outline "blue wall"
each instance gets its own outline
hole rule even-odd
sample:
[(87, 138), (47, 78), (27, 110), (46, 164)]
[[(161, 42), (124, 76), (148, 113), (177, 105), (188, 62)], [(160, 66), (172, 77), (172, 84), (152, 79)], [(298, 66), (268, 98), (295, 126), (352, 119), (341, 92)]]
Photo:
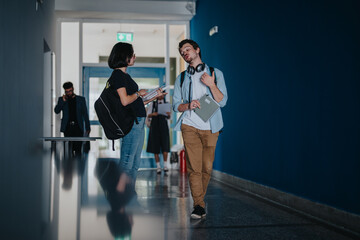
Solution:
[[(310, 1), (296, 0), (292, 1), (242, 0), (237, 1), (197, 0), (197, 13), (191, 22), (191, 35), (200, 45), (204, 62), (220, 69), (224, 72), (229, 95), (228, 105), (223, 109), (225, 125), (224, 131), (220, 138), (214, 168), (224, 172), (350, 212), (360, 214), (360, 43), (360, 2), (356, 0), (336, 1)], [(209, 38), (209, 29), (216, 25), (220, 32)]]

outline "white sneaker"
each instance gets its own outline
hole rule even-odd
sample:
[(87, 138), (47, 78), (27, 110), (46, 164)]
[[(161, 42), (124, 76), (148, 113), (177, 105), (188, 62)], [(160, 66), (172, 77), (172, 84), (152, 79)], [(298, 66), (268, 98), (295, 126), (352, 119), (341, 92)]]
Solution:
[(168, 166), (168, 164), (166, 160), (164, 163), (164, 172), (168, 172), (169, 171)]
[(157, 174), (161, 174), (161, 168), (157, 168), (156, 172), (157, 170)]

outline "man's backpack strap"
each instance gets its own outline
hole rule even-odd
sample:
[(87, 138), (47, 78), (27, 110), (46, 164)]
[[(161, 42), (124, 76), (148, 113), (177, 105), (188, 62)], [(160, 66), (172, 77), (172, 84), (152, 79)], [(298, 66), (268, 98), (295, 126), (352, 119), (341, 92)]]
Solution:
[[(180, 87), (181, 89), (184, 81), (185, 75), (185, 71), (184, 71), (182, 72), (181, 73), (181, 78)], [(212, 74), (214, 71), (214, 67), (209, 67), (211, 75), (212, 75)], [(217, 86), (217, 82), (216, 75), (215, 73), (215, 77), (214, 81)]]
[[(211, 75), (213, 74), (214, 70), (214, 68), (213, 67), (209, 67)], [(217, 84), (216, 73), (214, 74), (215, 76), (214, 81), (216, 86)]]
[(184, 70), (181, 74), (181, 78), (180, 87), (181, 89), (184, 81), (185, 75), (185, 71)]

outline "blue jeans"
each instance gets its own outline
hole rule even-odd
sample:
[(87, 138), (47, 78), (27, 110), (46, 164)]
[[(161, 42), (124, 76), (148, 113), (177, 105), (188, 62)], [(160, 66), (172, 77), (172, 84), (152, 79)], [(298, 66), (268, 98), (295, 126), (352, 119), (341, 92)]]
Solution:
[(120, 162), (119, 164), (121, 169), (124, 171), (132, 178), (133, 182), (135, 182), (138, 170), (140, 165), (141, 159), (141, 152), (143, 147), (145, 131), (144, 132), (145, 117), (137, 117), (137, 119), (139, 124), (134, 123), (134, 124), (130, 132), (122, 139), (121, 144), (121, 149)]

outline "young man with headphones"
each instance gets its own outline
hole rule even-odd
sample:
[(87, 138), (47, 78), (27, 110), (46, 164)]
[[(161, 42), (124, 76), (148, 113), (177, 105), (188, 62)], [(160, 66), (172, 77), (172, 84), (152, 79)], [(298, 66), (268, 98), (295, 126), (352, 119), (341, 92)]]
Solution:
[(177, 78), (175, 83), (173, 101), (173, 110), (177, 112), (183, 112), (173, 130), (182, 131), (186, 154), (187, 170), (194, 208), (190, 218), (196, 219), (200, 219), (206, 216), (204, 197), (206, 193), (212, 170), (216, 145), (219, 133), (223, 126), (222, 114), (220, 109), (205, 123), (194, 111), (195, 108), (201, 108), (199, 99), (206, 94), (214, 99), (221, 107), (225, 106), (228, 98), (223, 73), (219, 70), (215, 68), (211, 74), (210, 69), (201, 59), (201, 51), (199, 46), (194, 40), (186, 39), (179, 42), (179, 52), (182, 57), (189, 65), (182, 80), (181, 73)]

